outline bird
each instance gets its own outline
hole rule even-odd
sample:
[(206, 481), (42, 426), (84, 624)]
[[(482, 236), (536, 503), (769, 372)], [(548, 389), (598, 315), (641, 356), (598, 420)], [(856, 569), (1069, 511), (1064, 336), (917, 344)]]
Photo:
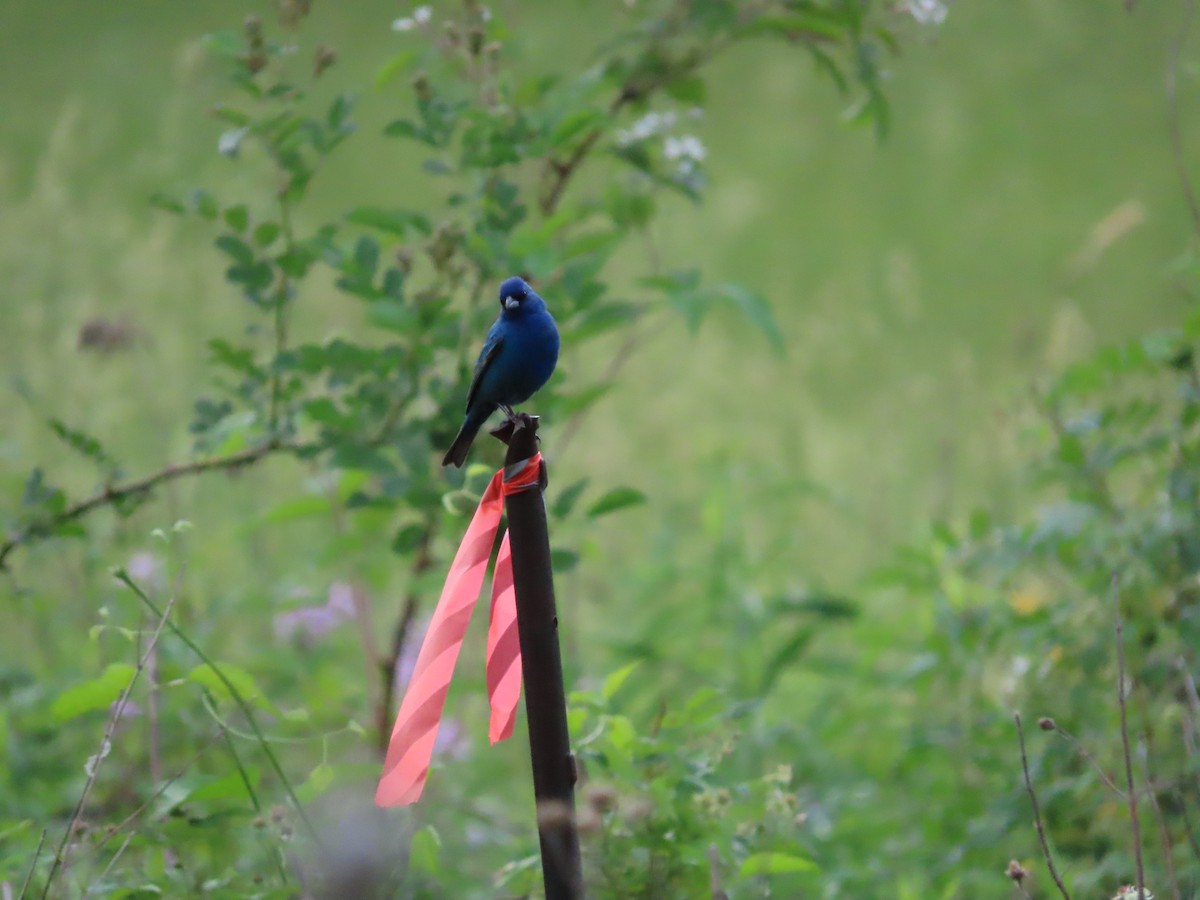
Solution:
[(547, 382), (556, 367), (560, 342), (557, 326), (543, 299), (521, 277), (510, 277), (502, 283), (499, 290), (500, 314), (489, 330), (476, 364), (466, 403), (466, 416), (459, 431), (443, 460), (443, 466), (451, 465), (461, 467), (479, 430), (493, 412), (499, 408), (511, 419), (515, 418), (513, 407), (527, 400)]

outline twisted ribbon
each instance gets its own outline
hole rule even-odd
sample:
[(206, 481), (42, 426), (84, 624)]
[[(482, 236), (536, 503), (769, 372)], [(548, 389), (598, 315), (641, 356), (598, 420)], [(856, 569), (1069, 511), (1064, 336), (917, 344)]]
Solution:
[[(486, 574), (487, 564), (499, 525), (506, 495), (538, 487), (542, 462), (540, 452), (496, 473), (487, 487), (451, 565), (442, 593), (419, 651), (414, 671), (398, 712), (375, 797), (377, 806), (407, 805), (418, 801), (425, 784), (438, 730), (455, 665)], [(490, 709), (489, 739), (493, 744), (512, 735), (521, 686), (521, 661), (509, 535), (505, 532), (493, 574), (486, 659), (486, 679)]]

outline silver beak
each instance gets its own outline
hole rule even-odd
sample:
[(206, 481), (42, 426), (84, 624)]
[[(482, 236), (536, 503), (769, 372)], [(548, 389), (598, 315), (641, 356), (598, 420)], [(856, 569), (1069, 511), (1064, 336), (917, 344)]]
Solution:
[(520, 301), (513, 297), (505, 298), (504, 305), (505, 303), (505, 308), (510, 310), (518, 308), (520, 305)]

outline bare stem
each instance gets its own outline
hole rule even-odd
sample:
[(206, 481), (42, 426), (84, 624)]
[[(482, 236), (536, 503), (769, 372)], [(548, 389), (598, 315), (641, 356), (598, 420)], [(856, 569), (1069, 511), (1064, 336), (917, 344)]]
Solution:
[(57, 849), (52, 867), (42, 892), (43, 900), (47, 897), (56, 874), (67, 867), (71, 843), (71, 839), (78, 825), (87, 801), (93, 788), (102, 763), (110, 751), (112, 739), (141, 673), (145, 670), (175, 604), (179, 590), (179, 579), (165, 607), (158, 615), (159, 620), (145, 650), (141, 655), (127, 686), (111, 709), (107, 725), (99, 747), (87, 769), (88, 776), (76, 806)]
[[(400, 658), (410, 636), (411, 627), (417, 613), (420, 598), (414, 585), (410, 587), (393, 631), (393, 638), (388, 655), (379, 660), (381, 687), (379, 705), (376, 712), (378, 747), (381, 757), (386, 754), (391, 732), (396, 676)], [(431, 545), (436, 529), (433, 519), (427, 521), (418, 546), (411, 570), (411, 577), (413, 582), (432, 565)]]
[(27, 873), (17, 900), (24, 900), (30, 883), (45, 842), (47, 830), (43, 828)]
[(1125, 667), (1123, 643), (1123, 622), (1120, 610), (1117, 574), (1113, 573), (1110, 580), (1114, 607), (1117, 661), (1118, 667), (1117, 690), (1120, 715), (1120, 725), (1127, 787), (1126, 796), (1130, 817), (1136, 872), (1136, 885), (1138, 893), (1138, 900), (1145, 900), (1144, 883), (1144, 868), (1141, 845), (1141, 837), (1135, 789), (1127, 719), (1125, 683)]
[(1055, 866), (1046, 835), (1040, 809), (1032, 783), (1029, 771), (1027, 755), (1021, 719), (1019, 713), (1014, 713), (1014, 720), (1019, 738), (1020, 752), (1024, 782), (1034, 815), (1036, 831), (1048, 870), (1053, 880), (1064, 900), (1070, 900), (1070, 896)]
[[(272, 439), (277, 438), (277, 433), (281, 387), (281, 377), (278, 364), (281, 356), (287, 345), (287, 308), (291, 298), (292, 286), (290, 277), (281, 270), (279, 286), (275, 292), (273, 323), (274, 355), (272, 362), (270, 385), (270, 403), (268, 417), (268, 433)], [(291, 204), (286, 189), (278, 192), (280, 219), (280, 228), (286, 252), (290, 254), (295, 248), (295, 237), (291, 214)]]
[(1144, 735), (1147, 750), (1146, 759), (1146, 771), (1148, 794), (1162, 846), (1163, 856), (1169, 882), (1171, 887), (1173, 900), (1181, 900), (1181, 893), (1174, 863), (1174, 845), (1158, 799), (1155, 779), (1150, 734), (1147, 730)]

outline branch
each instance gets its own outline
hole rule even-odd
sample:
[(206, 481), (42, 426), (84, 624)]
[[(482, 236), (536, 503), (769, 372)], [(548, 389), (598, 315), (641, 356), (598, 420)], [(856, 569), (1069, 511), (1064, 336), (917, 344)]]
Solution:
[(256, 462), (269, 455), (300, 449), (305, 445), (273, 439), (256, 448), (235, 454), (187, 463), (169, 465), (146, 477), (119, 485), (107, 485), (102, 490), (85, 500), (77, 502), (49, 519), (13, 533), (0, 544), (0, 571), (7, 569), (7, 559), (15, 549), (40, 537), (47, 536), (59, 527), (79, 519), (99, 508), (117, 504), (129, 498), (146, 493), (160, 484), (183, 477), (216, 470), (233, 470)]
[[(609, 115), (614, 116), (627, 105), (647, 97), (678, 78), (684, 77), (712, 59), (719, 52), (732, 43), (731, 38), (715, 42), (703, 50), (696, 51), (681, 62), (677, 68), (667, 67), (665, 72), (639, 84), (632, 78), (624, 84), (609, 106)], [(603, 134), (603, 128), (595, 128), (588, 132), (564, 162), (551, 155), (546, 158), (546, 170), (553, 173), (549, 188), (538, 203), (544, 216), (550, 216), (556, 211), (568, 184), (591, 152)]]
[[(378, 746), (381, 757), (386, 754), (391, 732), (396, 676), (399, 661), (410, 634), (412, 622), (415, 618), (420, 597), (413, 585), (407, 593), (401, 613), (394, 628), (392, 643), (388, 656), (379, 660), (381, 695), (376, 713), (378, 737)], [(417, 548), (410, 575), (414, 581), (433, 564), (430, 548), (436, 527), (433, 521), (428, 520)]]
[(1038, 837), (1049, 872), (1064, 900), (1072, 900), (1056, 868), (1051, 854), (1035, 792), (1033, 788), (1029, 771), (1026, 749), (1021, 720), (1019, 713), (1014, 713), (1014, 719), (1019, 739), (1021, 760), (1025, 786), (1030, 800), (1035, 819), (1035, 825)]

